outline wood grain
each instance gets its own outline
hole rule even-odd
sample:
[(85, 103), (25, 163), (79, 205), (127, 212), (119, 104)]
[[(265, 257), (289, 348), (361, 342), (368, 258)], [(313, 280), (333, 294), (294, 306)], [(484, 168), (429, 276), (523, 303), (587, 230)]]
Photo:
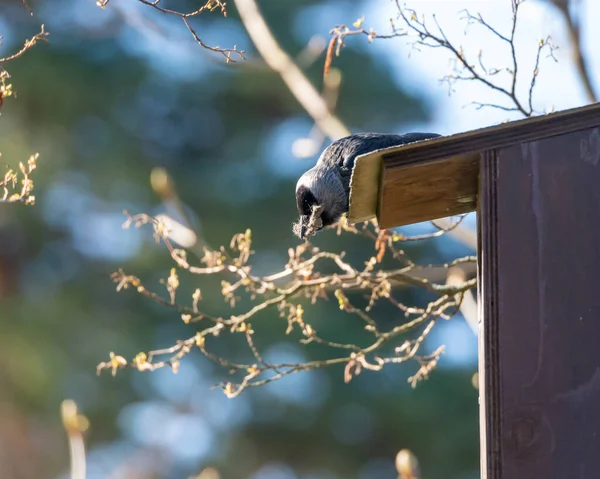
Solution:
[(594, 479), (600, 477), (600, 227), (600, 130), (590, 129), (546, 139), (500, 148), (496, 157), (487, 154), (482, 166), (479, 213), (481, 304), (484, 328), (481, 337), (482, 477), (486, 479), (564, 479)]
[(380, 191), (378, 221), (381, 228), (389, 228), (473, 211), (476, 206), (480, 154), (463, 155), (428, 163), (390, 168), (384, 167)]
[(357, 157), (352, 173), (349, 203), (348, 221), (352, 224), (369, 220), (375, 217), (377, 212), (382, 165), (381, 150), (380, 150)]

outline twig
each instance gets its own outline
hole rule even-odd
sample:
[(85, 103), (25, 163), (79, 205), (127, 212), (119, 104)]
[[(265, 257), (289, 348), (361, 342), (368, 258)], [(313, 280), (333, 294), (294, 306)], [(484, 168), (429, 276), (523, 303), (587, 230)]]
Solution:
[[(449, 41), (438, 21), (436, 16), (433, 15), (434, 22), (439, 33), (433, 33), (426, 24), (424, 19), (419, 20), (415, 10), (405, 9), (400, 6), (399, 0), (395, 0), (400, 17), (404, 22), (408, 31), (416, 34), (419, 39), (416, 43), (422, 45), (431, 47), (444, 48), (450, 51), (462, 67), (470, 76), (464, 77), (460, 73), (447, 75), (443, 80), (449, 83), (458, 80), (475, 80), (481, 82), (489, 88), (502, 94), (508, 97), (510, 101), (514, 104), (516, 109), (526, 116), (530, 115), (522, 105), (516, 94), (517, 65), (514, 47), (514, 32), (516, 28), (518, 7), (519, 0), (513, 0), (513, 19), (510, 39), (498, 34), (498, 35), (510, 44), (513, 61), (512, 80), (510, 90), (496, 84), (481, 75), (476, 71), (475, 66), (470, 63), (465, 56), (461, 48), (457, 47)], [(488, 29), (495, 30), (488, 26)], [(483, 23), (485, 27), (488, 24)]]
[[(282, 378), (291, 373), (340, 364), (346, 364), (344, 376), (347, 382), (364, 369), (376, 371), (388, 364), (400, 364), (414, 359), (421, 366), (411, 378), (413, 386), (428, 375), (437, 363), (442, 350), (431, 356), (419, 356), (419, 350), (439, 318), (449, 319), (459, 307), (464, 293), (475, 286), (475, 279), (451, 284), (439, 284), (417, 276), (420, 271), (430, 269), (433, 265), (417, 265), (407, 259), (397, 244), (413, 240), (378, 228), (375, 222), (367, 223), (361, 228), (342, 226), (342, 230), (354, 235), (361, 235), (374, 241), (374, 256), (362, 266), (355, 266), (344, 259), (344, 254), (319, 251), (308, 243), (304, 243), (289, 251), (289, 261), (279, 273), (261, 277), (252, 274), (251, 260), (251, 232), (235, 235), (228, 248), (222, 247), (217, 251), (208, 252), (202, 260), (204, 267), (190, 264), (184, 251), (174, 248), (169, 239), (169, 232), (160, 220), (144, 215), (129, 215), (125, 226), (151, 224), (154, 228), (155, 237), (165, 245), (177, 267), (172, 268), (168, 278), (160, 282), (166, 286), (168, 298), (146, 289), (139, 278), (120, 271), (112, 275), (118, 290), (134, 288), (139, 294), (180, 312), (184, 323), (198, 325), (200, 329), (192, 336), (166, 348), (139, 354), (131, 361), (111, 352), (109, 360), (98, 365), (98, 373), (105, 369), (111, 370), (113, 375), (120, 369), (129, 366), (145, 372), (168, 366), (176, 373), (181, 360), (197, 348), (209, 359), (242, 377), (238, 380), (220, 383), (228, 397), (235, 397), (248, 387), (256, 387)], [(299, 343), (304, 344), (314, 342), (336, 352), (335, 357), (294, 364), (270, 364), (264, 360), (254, 340), (253, 325), (266, 310), (277, 310), (282, 318), (286, 318), (288, 335), (300, 333)], [(193, 306), (183, 305), (177, 293), (181, 281), (178, 269), (197, 275), (229, 274), (234, 276), (234, 282), (222, 280), (222, 296), (233, 308), (243, 292), (254, 302), (243, 311), (224, 316), (210, 315), (199, 311), (197, 304), (201, 296), (198, 289), (192, 296)], [(323, 337), (307, 319), (300, 300), (304, 298), (313, 302), (327, 298), (332, 290), (342, 311), (356, 316), (366, 334), (362, 344), (346, 343)], [(207, 343), (213, 336), (244, 334), (252, 362), (234, 362), (209, 350)], [(393, 287), (400, 283), (419, 287), (438, 297), (423, 308), (406, 306), (393, 297)], [(378, 302), (386, 299), (399, 310), (401, 320), (386, 331), (369, 313)], [(396, 348), (396, 356), (379, 356), (382, 346), (408, 333), (420, 330), (417, 338), (404, 342), (404, 346)], [(369, 305), (363, 308), (355, 306), (345, 293), (352, 291), (369, 292)], [(438, 226), (428, 237), (433, 238), (450, 231), (460, 223), (460, 219), (445, 227)], [(380, 266), (387, 255), (405, 266), (385, 270)], [(474, 257), (466, 257), (438, 267), (445, 269), (474, 262)], [(324, 262), (332, 262), (338, 271), (325, 274), (317, 268)]]
[(0, 58), (0, 65), (16, 59), (23, 55), (29, 50), (35, 46), (38, 41), (47, 41), (49, 33), (45, 31), (43, 23), (41, 26), (40, 32), (25, 41), (24, 46), (20, 50), (13, 54), (6, 57)]
[[(211, 46), (205, 43), (199, 36), (190, 23), (190, 19), (208, 11), (208, 13), (219, 9), (223, 16), (227, 16), (226, 4), (220, 0), (207, 0), (205, 4), (195, 10), (188, 12), (182, 12), (167, 8), (161, 7), (161, 0), (137, 0), (143, 4), (149, 6), (162, 13), (180, 18), (196, 42), (204, 49), (221, 54), (225, 58), (227, 63), (236, 62), (235, 58), (245, 61), (245, 52), (238, 49), (236, 44), (233, 48), (222, 48), (218, 46)], [(96, 4), (102, 8), (106, 8), (111, 0), (98, 0)]]

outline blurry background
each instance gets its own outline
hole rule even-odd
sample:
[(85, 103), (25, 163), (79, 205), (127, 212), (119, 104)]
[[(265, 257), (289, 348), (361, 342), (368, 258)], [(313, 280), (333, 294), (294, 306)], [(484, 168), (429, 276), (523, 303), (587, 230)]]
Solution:
[[(113, 350), (130, 357), (139, 351), (167, 346), (194, 333), (176, 314), (129, 293), (117, 293), (109, 275), (119, 267), (154, 282), (167, 275), (170, 261), (164, 249), (154, 243), (150, 229), (122, 230), (123, 210), (155, 214), (164, 210), (149, 184), (150, 171), (159, 165), (169, 171), (205, 238), (212, 246), (228, 242), (232, 234), (252, 228), (258, 273), (274, 272), (287, 261), (287, 248), (297, 244), (290, 227), (296, 217), (293, 190), (298, 175), (313, 164), (317, 156), (299, 160), (291, 153), (294, 141), (309, 134), (313, 123), (280, 80), (257, 55), (231, 4), (227, 19), (217, 13), (202, 15), (193, 22), (204, 42), (245, 49), (249, 60), (232, 65), (196, 45), (183, 23), (132, 0), (115, 0), (102, 10), (93, 1), (45, 0), (30, 3), (35, 14), (32, 18), (18, 1), (1, 1), (0, 26), (4, 53), (16, 50), (43, 22), (51, 33), (49, 45), (41, 44), (9, 67), (18, 98), (7, 100), (0, 117), (0, 152), (10, 165), (40, 151), (35, 178), (36, 207), (0, 206), (0, 479), (65, 478), (70, 458), (58, 408), (64, 398), (73, 398), (92, 423), (87, 437), (89, 478), (185, 478), (213, 465), (223, 478), (280, 479), (372, 479), (397, 477), (392, 463), (397, 450), (407, 446), (419, 456), (425, 479), (479, 478), (477, 392), (470, 381), (476, 369), (476, 339), (460, 316), (439, 325), (428, 348), (447, 343), (447, 352), (431, 379), (412, 391), (405, 378), (414, 372), (413, 365), (390, 367), (379, 373), (365, 373), (344, 385), (341, 367), (299, 374), (230, 400), (211, 386), (224, 376), (198, 353), (185, 359), (177, 376), (165, 369), (150, 374), (130, 371), (96, 377), (95, 366)], [(404, 41), (366, 43), (365, 37), (355, 37), (333, 63), (343, 73), (337, 112), (352, 131), (398, 132), (425, 130), (448, 134), (516, 118), (500, 111), (461, 109), (469, 101), (486, 101), (486, 90), (462, 84), (451, 98), (436, 80), (448, 70), (448, 54), (435, 50), (411, 51)], [(366, 16), (365, 25), (384, 34), (396, 7), (390, 1), (262, 0), (259, 5), (281, 45), (293, 58), (325, 39), (331, 27)], [(571, 61), (568, 37), (557, 9), (548, 3), (531, 1), (524, 10), (518, 37), (525, 67), (531, 64), (539, 38), (551, 34), (560, 47), (558, 64), (544, 63), (536, 101), (540, 109), (567, 108), (587, 102)], [(420, 13), (437, 13), (448, 33), (475, 51), (481, 48), (502, 63), (508, 53), (481, 30), (472, 29), (467, 43), (457, 12), (466, 7), (476, 8), (501, 30), (509, 27), (509, 0), (481, 2), (417, 2)], [(472, 251), (452, 238), (415, 245), (410, 251), (416, 261), (449, 260)], [(307, 360), (299, 346), (276, 340), (266, 346), (267, 357)], [(227, 309), (216, 284), (204, 286), (204, 307), (224, 315)], [(314, 243), (338, 251), (350, 246), (332, 233), (322, 233)], [(323, 54), (303, 69), (316, 86), (322, 85)], [(584, 18), (598, 18), (600, 7), (590, 0), (578, 2)], [(333, 304), (310, 311), (312, 317), (342, 314)], [(600, 63), (590, 56), (592, 77), (600, 77)], [(281, 330), (277, 314), (263, 319)], [(597, 43), (590, 31), (582, 47)], [(176, 2), (182, 11), (192, 9), (191, 2)], [(419, 300), (406, 291), (406, 301)]]

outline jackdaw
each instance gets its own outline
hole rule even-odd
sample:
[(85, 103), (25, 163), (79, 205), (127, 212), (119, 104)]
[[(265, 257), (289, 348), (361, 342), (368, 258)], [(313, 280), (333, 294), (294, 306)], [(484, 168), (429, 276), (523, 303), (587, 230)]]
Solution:
[(307, 239), (325, 227), (336, 223), (349, 208), (350, 180), (356, 157), (376, 150), (439, 137), (440, 135), (432, 133), (409, 133), (401, 135), (370, 133), (359, 133), (342, 138), (334, 142), (325, 149), (319, 158), (315, 166), (303, 174), (298, 181), (296, 187), (296, 195), (297, 207), (300, 217), (298, 223), (294, 224), (294, 233), (301, 239)]

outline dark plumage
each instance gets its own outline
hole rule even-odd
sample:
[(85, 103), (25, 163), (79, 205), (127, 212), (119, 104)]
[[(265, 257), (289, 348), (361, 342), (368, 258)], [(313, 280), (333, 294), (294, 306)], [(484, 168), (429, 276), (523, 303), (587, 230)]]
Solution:
[(303, 174), (298, 181), (296, 188), (296, 194), (297, 206), (300, 217), (299, 222), (294, 225), (294, 231), (299, 238), (305, 239), (325, 227), (336, 223), (349, 209), (350, 180), (356, 157), (371, 152), (381, 149), (434, 138), (441, 135), (430, 133), (411, 133), (400, 135), (369, 133), (360, 133), (339, 139), (327, 147), (320, 156), (315, 166)]

